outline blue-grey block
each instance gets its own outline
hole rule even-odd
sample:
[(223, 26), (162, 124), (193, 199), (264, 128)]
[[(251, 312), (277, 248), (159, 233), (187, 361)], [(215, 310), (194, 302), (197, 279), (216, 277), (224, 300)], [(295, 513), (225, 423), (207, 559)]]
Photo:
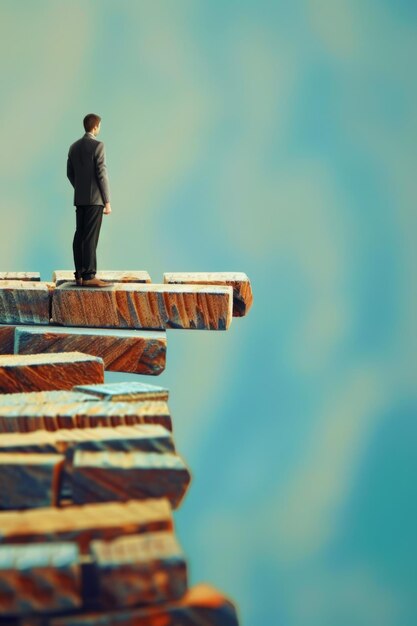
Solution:
[(129, 401), (168, 401), (169, 390), (162, 387), (140, 382), (117, 382), (115, 383), (110, 383), (87, 385), (79, 385), (73, 388), (77, 391), (94, 396), (106, 401), (120, 401), (124, 402)]

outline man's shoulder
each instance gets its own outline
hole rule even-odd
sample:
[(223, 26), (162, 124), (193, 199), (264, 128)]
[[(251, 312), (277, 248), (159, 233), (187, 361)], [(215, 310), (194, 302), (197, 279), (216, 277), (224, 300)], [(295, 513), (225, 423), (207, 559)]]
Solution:
[(82, 142), (83, 138), (82, 136), (81, 138), (77, 140), (70, 145), (69, 150), (70, 152), (73, 149)]
[(102, 141), (96, 140), (95, 153), (95, 154), (99, 154), (103, 152), (104, 152), (104, 142)]

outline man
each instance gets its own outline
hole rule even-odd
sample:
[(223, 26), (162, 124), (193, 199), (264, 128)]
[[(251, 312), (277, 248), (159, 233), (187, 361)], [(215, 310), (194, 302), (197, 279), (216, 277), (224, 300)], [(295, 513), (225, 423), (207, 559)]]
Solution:
[(73, 240), (73, 252), (75, 268), (74, 274), (77, 286), (104, 287), (109, 284), (96, 278), (97, 265), (96, 252), (103, 214), (107, 215), (111, 213), (109, 184), (105, 159), (104, 143), (95, 139), (100, 131), (101, 117), (95, 114), (87, 114), (83, 121), (85, 133), (81, 138), (70, 146), (67, 161), (67, 176), (74, 189), (74, 204), (76, 208), (76, 229)]

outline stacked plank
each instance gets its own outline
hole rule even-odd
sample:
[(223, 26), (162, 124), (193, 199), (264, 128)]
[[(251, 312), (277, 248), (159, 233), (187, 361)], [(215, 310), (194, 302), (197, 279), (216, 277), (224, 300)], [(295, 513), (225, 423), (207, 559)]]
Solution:
[(241, 317), (249, 311), (253, 298), (248, 276), (241, 273), (165, 273), (161, 284), (152, 284), (147, 271), (118, 272), (108, 271), (98, 274), (109, 285), (100, 289), (76, 286), (71, 271), (55, 271), (51, 282), (41, 282), (39, 273), (0, 273), (0, 484), (0, 622), (12, 626), (215, 626), (237, 626), (236, 610), (230, 600), (208, 585), (188, 586), (187, 564), (175, 535), (171, 511), (181, 506), (192, 476), (174, 444), (167, 389), (137, 382), (105, 384), (104, 370), (159, 375), (166, 366), (167, 329), (228, 330), (233, 316)]
[(0, 355), (0, 393), (17, 392), (25, 390), (70, 389), (76, 384), (100, 382), (104, 382), (104, 368), (103, 359), (78, 352), (62, 352), (64, 353), (46, 354), (39, 353), (27, 355)]
[(253, 299), (250, 282), (246, 274), (231, 272), (191, 273), (165, 273), (161, 284), (152, 283), (147, 271), (103, 271), (98, 276), (108, 284), (106, 288), (78, 287), (74, 280), (73, 272), (66, 270), (56, 270), (52, 282), (42, 282), (38, 272), (0, 272), (0, 355), (72, 352), (81, 352), (103, 359), (104, 370), (158, 376), (166, 367), (167, 329), (228, 330), (233, 316), (242, 317), (249, 311)]
[(158, 626), (162, 623), (181, 626), (237, 626), (234, 604), (214, 589), (200, 584), (189, 590), (187, 564), (174, 532), (172, 513), (182, 502), (190, 482), (190, 472), (175, 447), (168, 404), (168, 390), (143, 382), (76, 385), (71, 389), (0, 394), (0, 622), (22, 626), (72, 626), (114, 624)]

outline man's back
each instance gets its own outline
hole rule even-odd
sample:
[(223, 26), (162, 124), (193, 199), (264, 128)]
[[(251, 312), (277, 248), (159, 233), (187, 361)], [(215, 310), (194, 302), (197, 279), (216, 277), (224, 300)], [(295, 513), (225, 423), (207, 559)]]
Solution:
[(67, 163), (67, 176), (74, 188), (74, 200), (73, 204), (78, 206), (87, 205), (104, 205), (110, 201), (110, 191), (105, 156), (104, 143), (99, 141), (90, 133), (86, 132), (82, 137), (71, 145), (69, 149)]

